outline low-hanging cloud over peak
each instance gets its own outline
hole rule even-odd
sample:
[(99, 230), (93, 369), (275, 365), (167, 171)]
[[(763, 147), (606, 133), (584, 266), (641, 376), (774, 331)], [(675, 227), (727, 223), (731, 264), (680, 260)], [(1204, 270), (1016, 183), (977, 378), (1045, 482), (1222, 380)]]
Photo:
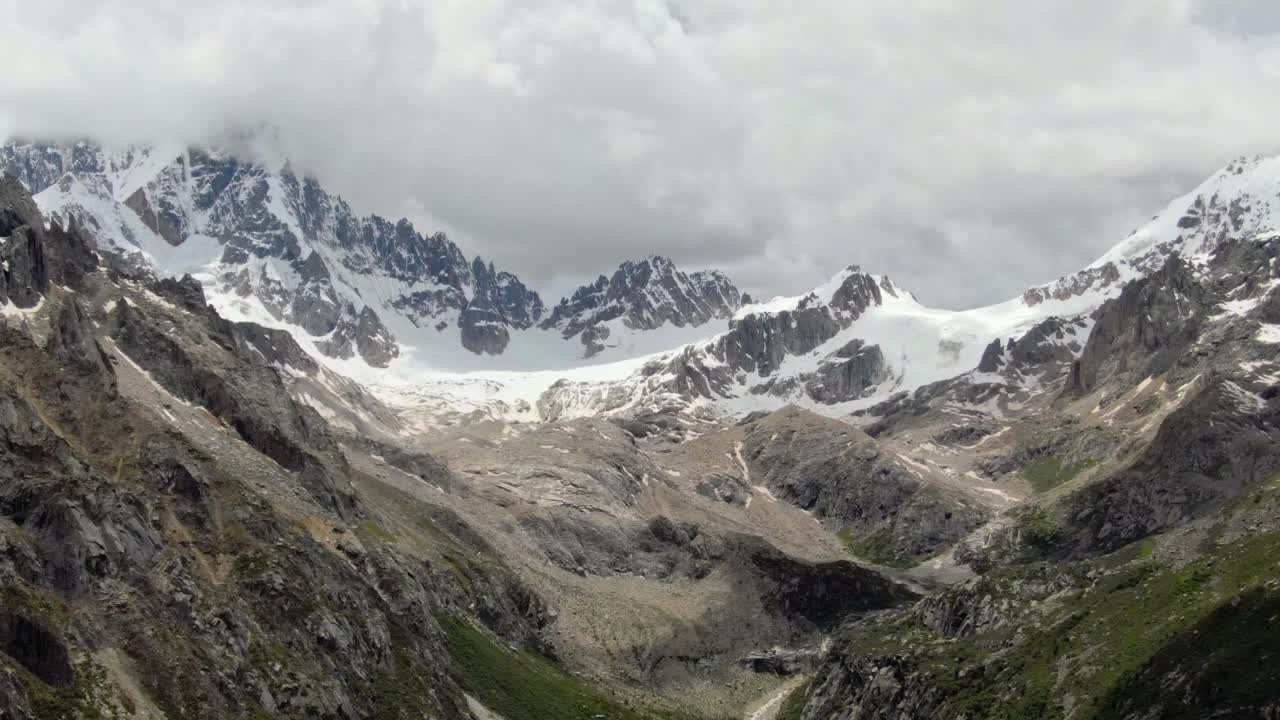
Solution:
[(687, 266), (719, 266), (756, 295), (798, 292), (851, 262), (890, 275), (928, 302), (956, 307), (997, 300), (1086, 264), (1151, 213), (1236, 155), (1280, 148), (1271, 120), (1280, 108), (1280, 10), (1258, 1), (1128, 0), (1028, 3), (1009, 0), (778, 3), (761, 0), (376, 2), (372, 0), (185, 1), (0, 0), (7, 71), (0, 75), (0, 135), (91, 137), (107, 143), (166, 141), (213, 143), (268, 127), (279, 152), (366, 211), (409, 215), (422, 226), (446, 228), (471, 252), (494, 258), (537, 286), (559, 287), (649, 252), (671, 256)]

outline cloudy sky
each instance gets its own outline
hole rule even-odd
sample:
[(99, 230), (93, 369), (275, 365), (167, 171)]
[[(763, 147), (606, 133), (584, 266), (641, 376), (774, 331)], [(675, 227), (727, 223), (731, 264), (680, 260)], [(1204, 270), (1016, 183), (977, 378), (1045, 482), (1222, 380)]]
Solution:
[(671, 255), (685, 265), (723, 267), (745, 288), (762, 295), (801, 292), (850, 262), (892, 277), (935, 305), (961, 307), (999, 300), (1086, 264), (1168, 202), (1237, 155), (1280, 151), (1280, 8), (1266, 0), (797, 0), (450, 0), (441, 2), (353, 0), (129, 0), (0, 0), (5, 68), (0, 75), (0, 135), (89, 136), (111, 143), (175, 140), (200, 143), (268, 128), (277, 148), (363, 210), (412, 217), (424, 228), (445, 228), (470, 252), (493, 258), (548, 293), (646, 252)]

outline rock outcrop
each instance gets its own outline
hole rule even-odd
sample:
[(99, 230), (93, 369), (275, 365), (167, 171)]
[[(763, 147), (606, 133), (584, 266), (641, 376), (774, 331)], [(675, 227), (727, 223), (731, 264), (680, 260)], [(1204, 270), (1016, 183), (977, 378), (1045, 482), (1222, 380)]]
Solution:
[(1067, 531), (1077, 551), (1092, 552), (1112, 550), (1160, 531), (1179, 526), (1218, 508), (1280, 473), (1280, 409), (1274, 400), (1265, 400), (1247, 388), (1241, 380), (1212, 379), (1165, 419), (1147, 449), (1133, 464), (1072, 496), (1068, 510)]
[(730, 318), (739, 307), (742, 295), (725, 275), (717, 271), (683, 272), (669, 258), (651, 256), (639, 261), (623, 263), (610, 277), (601, 276), (592, 284), (580, 287), (569, 297), (562, 300), (541, 324), (543, 328), (557, 332), (567, 339), (580, 338), (586, 358), (595, 355), (607, 347), (610, 337), (609, 323), (617, 320), (623, 328), (635, 331), (654, 330), (666, 325), (677, 327), (695, 327)]
[(842, 528), (876, 561), (898, 563), (926, 556), (959, 540), (984, 522), (990, 514), (953, 491), (930, 484), (899, 461), (883, 452), (874, 439), (842, 423), (791, 406), (750, 424), (740, 452), (756, 482), (765, 484), (774, 495)]
[(51, 329), (46, 349), (61, 365), (73, 371), (101, 376), (111, 385), (114, 381), (114, 374), (94, 333), (93, 325), (88, 313), (78, 299), (70, 297), (63, 300)]
[(1209, 306), (1208, 295), (1185, 262), (1176, 254), (1171, 256), (1159, 271), (1126, 285), (1117, 298), (1106, 303), (1099, 309), (1096, 324), (1072, 372), (1067, 392), (1079, 395), (1087, 393), (1116, 374), (1123, 374), (1132, 382), (1166, 371), (1198, 336)]
[(855, 320), (871, 305), (881, 303), (881, 286), (875, 277), (863, 273), (856, 267), (850, 267), (829, 300), (812, 294), (801, 299), (795, 307), (777, 312), (752, 312), (750, 306), (732, 321), (729, 332), (719, 340), (713, 354), (734, 369), (767, 376), (776, 370), (785, 357), (806, 354), (824, 343)]

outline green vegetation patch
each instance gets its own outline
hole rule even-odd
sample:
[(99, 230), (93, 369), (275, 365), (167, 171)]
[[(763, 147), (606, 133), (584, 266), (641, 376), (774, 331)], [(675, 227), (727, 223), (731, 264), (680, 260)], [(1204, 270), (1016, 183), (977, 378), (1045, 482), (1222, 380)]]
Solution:
[(803, 710), (807, 701), (812, 679), (806, 679), (788, 695), (777, 715), (775, 720), (801, 720)]
[(1172, 720), (1196, 720), (1209, 716), (1224, 717), (1233, 714), (1248, 716), (1275, 702), (1280, 691), (1280, 633), (1273, 627), (1280, 616), (1280, 594), (1256, 589), (1227, 604), (1220, 606), (1199, 623), (1183, 631), (1160, 650), (1144, 668), (1112, 692), (1098, 717), (1110, 720), (1137, 716), (1160, 703), (1161, 682), (1166, 678), (1184, 676), (1186, 658), (1195, 658), (1198, 666), (1195, 676), (1189, 679), (1175, 706), (1165, 708), (1162, 717)]
[(873, 563), (896, 568), (910, 568), (919, 563), (920, 559), (897, 551), (893, 545), (891, 528), (881, 527), (857, 539), (850, 528), (844, 528), (837, 533), (837, 537), (841, 540), (848, 552), (857, 558)]
[(61, 627), (70, 622), (71, 613), (66, 604), (60, 597), (52, 593), (38, 591), (23, 585), (7, 585), (0, 588), (0, 606), (23, 615), (52, 627)]
[(359, 530), (364, 534), (376, 538), (385, 542), (395, 542), (397, 538), (395, 534), (378, 523), (371, 520), (363, 523), (359, 526)]
[(29, 690), (30, 709), (35, 720), (95, 720), (103, 717), (102, 712), (85, 698), (82, 692), (77, 688), (63, 689), (52, 689), (45, 686), (37, 686)]
[[(1033, 624), (1021, 624), (1021, 637), (1014, 641), (1007, 627), (972, 637), (941, 640), (925, 627), (904, 620), (853, 632), (849, 645), (869, 652), (912, 644), (924, 648), (914, 659), (945, 698), (938, 716), (998, 719), (1065, 717), (1064, 698), (1071, 698), (1073, 718), (1121, 717), (1117, 707), (1147, 712), (1164, 677), (1190, 675), (1192, 693), (1204, 692), (1207, 707), (1256, 708), (1260, 697), (1280, 698), (1280, 670), (1258, 673), (1261, 661), (1280, 669), (1280, 633), (1264, 628), (1280, 614), (1280, 591), (1274, 581), (1280, 569), (1280, 533), (1272, 532), (1233, 543), (1181, 568), (1166, 569), (1147, 559), (1146, 546), (1138, 545), (1132, 562), (1103, 576), (1080, 596), (1062, 600)], [(1031, 578), (1031, 565), (996, 571), (992, 577)], [(1104, 562), (1090, 562), (1080, 568), (1104, 568)]]
[(371, 720), (411, 720), (433, 716), (435, 691), (432, 685), (430, 672), (416, 663), (410, 653), (401, 629), (392, 627), (392, 661), (390, 669), (377, 675), (369, 686), (369, 692), (373, 700), (370, 716)]
[(1055, 518), (1047, 509), (1039, 505), (1035, 505), (1027, 508), (1017, 516), (1016, 526), (1023, 542), (1028, 546), (1042, 552), (1047, 552), (1055, 547), (1061, 538), (1061, 531)]
[(615, 720), (673, 720), (681, 716), (629, 707), (586, 685), (545, 658), (535, 654), (506, 647), (487, 633), (461, 618), (446, 617), (439, 619), (447, 634), (448, 646), (455, 678), (464, 689), (488, 708), (509, 720), (593, 720), (600, 717)]
[(254, 549), (236, 556), (233, 562), (233, 568), (241, 577), (248, 578), (261, 575), (271, 569), (272, 561), (270, 553), (264, 549)]
[[(35, 720), (106, 720), (117, 716), (107, 701), (107, 691), (101, 672), (85, 661), (76, 667), (77, 681), (73, 686), (65, 688), (51, 687), (17, 664), (8, 666), (24, 688), (32, 715)], [(5, 668), (9, 663), (0, 660), (0, 669)]]
[(1082, 471), (1098, 464), (1096, 460), (1090, 459), (1077, 463), (1066, 463), (1060, 456), (1052, 455), (1043, 455), (1028, 463), (1022, 467), (1021, 474), (1029, 482), (1036, 493), (1044, 493), (1075, 478)]

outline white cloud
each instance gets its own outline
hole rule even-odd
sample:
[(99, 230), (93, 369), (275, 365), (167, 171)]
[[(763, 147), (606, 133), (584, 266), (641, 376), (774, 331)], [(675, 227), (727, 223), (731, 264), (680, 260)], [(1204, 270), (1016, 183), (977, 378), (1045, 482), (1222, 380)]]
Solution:
[(0, 75), (0, 134), (93, 136), (112, 143), (167, 139), (205, 142), (269, 126), (288, 154), (362, 209), (440, 223), (465, 245), (543, 287), (607, 271), (620, 260), (649, 252), (667, 253), (690, 265), (718, 265), (757, 294), (799, 291), (851, 261), (891, 275), (929, 301), (955, 306), (1004, 298), (1090, 261), (1148, 215), (1235, 155), (1274, 149), (1280, 50), (1280, 11), (1256, 0), (1085, 0), (1030, 3), (1006, 0), (778, 3), (764, 0), (375, 2), (371, 0), (179, 1), (0, 0), (7, 71)]

